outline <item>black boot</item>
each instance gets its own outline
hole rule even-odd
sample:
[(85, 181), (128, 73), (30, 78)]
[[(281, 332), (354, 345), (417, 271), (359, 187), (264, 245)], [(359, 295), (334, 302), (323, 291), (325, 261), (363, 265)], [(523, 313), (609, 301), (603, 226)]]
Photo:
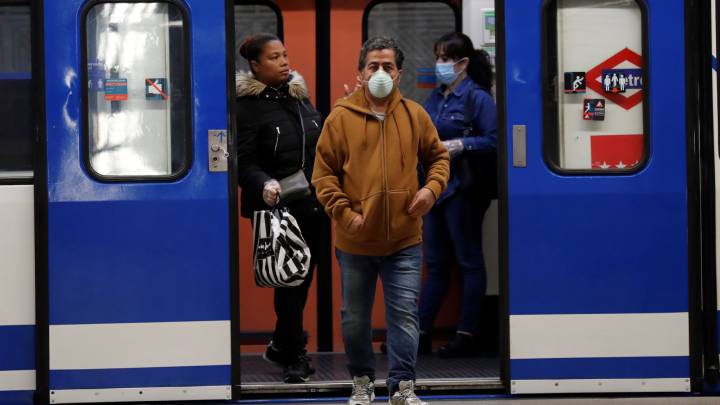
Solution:
[(305, 355), (300, 355), (295, 362), (284, 367), (283, 379), (285, 383), (300, 383), (309, 381), (309, 376), (315, 372), (315, 369), (311, 366), (309, 357)]
[(456, 333), (455, 337), (449, 342), (438, 350), (438, 356), (442, 358), (472, 357), (478, 355), (480, 349), (478, 340), (472, 335), (461, 333)]
[(273, 341), (270, 341), (263, 356), (263, 359), (276, 366), (282, 368), (294, 362), (294, 356), (290, 356), (287, 352), (279, 348), (273, 344)]

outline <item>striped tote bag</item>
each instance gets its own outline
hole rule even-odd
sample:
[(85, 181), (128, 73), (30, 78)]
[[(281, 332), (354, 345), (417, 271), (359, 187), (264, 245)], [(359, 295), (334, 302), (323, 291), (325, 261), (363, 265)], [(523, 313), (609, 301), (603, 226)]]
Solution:
[(294, 287), (301, 284), (309, 272), (311, 257), (310, 250), (302, 235), (296, 220), (285, 207), (280, 209), (255, 211), (253, 223), (253, 265), (256, 284), (261, 287)]

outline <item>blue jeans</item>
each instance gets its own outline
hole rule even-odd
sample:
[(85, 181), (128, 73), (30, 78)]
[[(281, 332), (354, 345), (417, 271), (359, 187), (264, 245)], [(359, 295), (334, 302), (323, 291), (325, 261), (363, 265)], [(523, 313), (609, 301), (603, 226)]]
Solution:
[(336, 249), (336, 255), (340, 265), (342, 277), (342, 327), (346, 353), (349, 361), (348, 370), (353, 377), (366, 375), (375, 379), (375, 359), (373, 354), (371, 316), (378, 275), (382, 281), (386, 311), (389, 370), (387, 385), (391, 396), (397, 390), (400, 381), (414, 380), (419, 332), (417, 308), (420, 286), (421, 262), (421, 245), (416, 245), (387, 256), (376, 257), (349, 254)]
[(420, 329), (423, 333), (430, 333), (435, 319), (449, 287), (451, 264), (455, 259), (462, 274), (463, 286), (461, 312), (457, 330), (477, 335), (480, 331), (480, 316), (482, 300), (486, 291), (486, 273), (482, 247), (482, 222), (490, 201), (485, 199), (481, 200), (473, 198), (460, 189), (456, 193), (437, 205), (424, 217), (423, 228), (423, 235), (425, 250), (426, 276), (419, 305)]

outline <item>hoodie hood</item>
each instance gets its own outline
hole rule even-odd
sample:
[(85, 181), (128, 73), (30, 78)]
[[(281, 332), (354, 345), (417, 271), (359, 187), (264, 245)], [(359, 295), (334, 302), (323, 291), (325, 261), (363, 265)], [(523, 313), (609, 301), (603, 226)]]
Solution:
[[(251, 72), (240, 71), (236, 73), (236, 97), (253, 96), (257, 97), (263, 93), (268, 87), (267, 85), (257, 80)], [(294, 98), (300, 100), (308, 98), (309, 94), (304, 78), (296, 71), (291, 71), (289, 80), (287, 83), (289, 95)]]
[[(366, 88), (364, 87), (355, 91), (346, 97), (341, 99), (336, 102), (335, 107), (344, 107), (354, 111), (375, 117), (374, 114), (371, 110), (365, 94)], [(386, 116), (390, 116), (395, 108), (399, 105), (404, 98), (396, 86), (388, 97), (389, 97), (389, 103), (386, 112)]]
[[(375, 116), (371, 109), (365, 94), (366, 88), (364, 87), (355, 91), (346, 97), (337, 101), (334, 107), (344, 107), (352, 111), (362, 114), (363, 118), (362, 124), (363, 148), (367, 148), (368, 144), (368, 139), (367, 122), (369, 117), (374, 120)], [(386, 119), (389, 124), (395, 126), (398, 139), (400, 146), (399, 150), (401, 157), (400, 162), (403, 167), (405, 164), (406, 158), (405, 149), (403, 146), (403, 134), (398, 125), (398, 119), (393, 115), (393, 111), (399, 106), (403, 106), (407, 109), (405, 100), (400, 91), (395, 87), (389, 96), (389, 102), (385, 114)], [(410, 122), (412, 133), (414, 130), (412, 122)]]

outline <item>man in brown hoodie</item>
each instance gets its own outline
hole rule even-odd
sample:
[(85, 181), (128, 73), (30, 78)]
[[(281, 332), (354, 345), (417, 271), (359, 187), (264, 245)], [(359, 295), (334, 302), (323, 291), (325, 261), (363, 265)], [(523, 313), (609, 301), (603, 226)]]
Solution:
[[(342, 272), (342, 325), (349, 370), (353, 378), (353, 391), (348, 403), (352, 405), (367, 405), (374, 399), (375, 368), (371, 337), (371, 315), (377, 277), (382, 280), (386, 311), (389, 372), (387, 383), (391, 405), (423, 405), (414, 393), (415, 367), (419, 334), (417, 304), (420, 289), (422, 218), (432, 207), (436, 199), (446, 187), (449, 173), (449, 155), (441, 142), (429, 116), (419, 104), (403, 97), (398, 88), (404, 56), (394, 39), (380, 37), (368, 40), (361, 49), (358, 68), (363, 86), (337, 104), (326, 121), (318, 142), (312, 181), (316, 189), (318, 199), (336, 223), (336, 253)], [(418, 163), (423, 167), (425, 182), (421, 187), (418, 179)]]

